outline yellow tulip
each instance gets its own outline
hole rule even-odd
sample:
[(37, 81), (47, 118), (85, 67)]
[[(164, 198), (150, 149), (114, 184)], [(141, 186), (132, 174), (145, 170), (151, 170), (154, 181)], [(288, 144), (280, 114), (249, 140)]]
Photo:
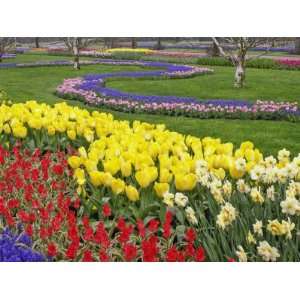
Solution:
[(67, 137), (68, 135), (69, 139), (74, 140), (76, 139), (76, 131), (74, 130), (68, 130), (67, 133)]
[(250, 170), (257, 164), (253, 161), (251, 161), (247, 163), (246, 166), (246, 171), (248, 172), (252, 171)]
[(218, 177), (219, 179), (223, 180), (225, 178), (226, 174), (225, 170), (222, 168), (218, 168), (220, 169), (212, 169), (212, 173)]
[(145, 188), (147, 187), (153, 182), (157, 179), (158, 175), (157, 168), (155, 167), (148, 167), (140, 171), (139, 171), (135, 173), (135, 177), (141, 187)]
[(147, 187), (151, 184), (152, 180), (151, 179), (151, 174), (148, 172), (143, 171), (139, 171), (135, 173), (135, 177), (138, 183), (142, 188), (146, 188)]
[(241, 143), (240, 148), (243, 152), (244, 151), (247, 149), (253, 149), (254, 147), (253, 143), (249, 141), (244, 141), (246, 142)]
[(84, 184), (86, 180), (85, 179), (85, 173), (83, 169), (79, 168), (77, 169), (76, 169), (74, 173), (74, 177), (76, 178), (78, 185), (82, 185)]
[(235, 152), (234, 157), (237, 158), (243, 158), (244, 156), (244, 150), (242, 149), (237, 149)]
[(6, 134), (10, 134), (11, 133), (11, 129), (9, 125), (6, 123), (5, 125), (4, 123), (3, 129)]
[(79, 153), (81, 157), (86, 159), (87, 157), (87, 153), (85, 148), (84, 147), (80, 147), (78, 150)]
[(162, 168), (164, 169), (160, 169), (160, 174), (159, 181), (162, 183), (170, 183), (173, 177), (172, 173), (170, 173), (168, 169)]
[(122, 162), (121, 165), (121, 172), (123, 177), (129, 177), (131, 175), (132, 171), (132, 166), (130, 162), (128, 161), (124, 162)]
[(97, 187), (103, 184), (103, 177), (104, 173), (99, 171), (94, 170), (94, 171), (89, 172), (90, 179), (92, 184), (93, 184), (93, 186)]
[(243, 177), (245, 173), (244, 171), (240, 171), (236, 169), (235, 165), (233, 164), (230, 168), (229, 170), (230, 172), (231, 177), (235, 179), (238, 179)]
[(18, 127), (14, 127), (12, 128), (13, 132), (13, 135), (18, 138), (25, 138), (27, 135), (27, 128), (23, 126), (16, 126)]
[(125, 182), (123, 180), (119, 179), (113, 179), (111, 183), (111, 188), (114, 194), (118, 195), (119, 194), (124, 192), (125, 188)]
[(90, 129), (85, 129), (84, 132), (84, 134), (83, 134), (86, 140), (90, 143), (94, 140), (94, 132)]
[(112, 173), (106, 172), (103, 174), (103, 184), (108, 187), (109, 185), (110, 187), (113, 179), (113, 176), (110, 174)]
[(34, 129), (39, 129), (37, 130), (41, 129), (42, 123), (40, 119), (38, 118), (33, 118), (29, 119), (28, 123), (29, 127), (33, 128)]
[(136, 188), (130, 185), (128, 186), (126, 186), (125, 189), (126, 195), (129, 200), (134, 202), (135, 201), (139, 200), (139, 193)]
[(81, 163), (81, 158), (77, 156), (72, 156), (68, 158), (68, 163), (71, 167), (72, 169), (76, 169), (80, 167)]
[(48, 135), (53, 136), (54, 136), (56, 131), (54, 126), (51, 126), (51, 125), (47, 127), (47, 129)]
[(120, 163), (119, 159), (115, 158), (110, 160), (109, 160), (103, 163), (104, 168), (105, 172), (109, 172), (110, 174), (114, 176), (120, 169)]
[(191, 174), (176, 174), (175, 177), (175, 185), (177, 190), (180, 191), (190, 191), (194, 189), (196, 185), (197, 181), (197, 178), (195, 174), (189, 173)]
[(155, 182), (154, 187), (155, 193), (156, 191), (157, 196), (162, 198), (164, 194), (168, 191), (169, 191), (169, 184), (167, 183), (161, 183)]

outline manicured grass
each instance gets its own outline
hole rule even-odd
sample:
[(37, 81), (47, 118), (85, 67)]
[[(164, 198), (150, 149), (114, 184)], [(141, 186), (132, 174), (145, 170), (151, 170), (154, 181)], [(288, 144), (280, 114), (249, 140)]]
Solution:
[[(179, 118), (155, 115), (135, 114), (120, 113), (108, 110), (103, 110), (113, 114), (117, 119), (136, 120), (157, 123), (165, 123), (169, 129), (178, 131), (184, 134), (190, 134), (201, 137), (208, 136), (219, 137), (224, 141), (229, 141), (233, 142), (237, 145), (246, 140), (250, 140), (254, 142), (257, 147), (267, 154), (275, 154), (280, 149), (284, 147), (291, 150), (295, 154), (300, 152), (300, 127), (298, 123), (271, 121), (224, 120), (203, 120), (187, 118)], [(6, 69), (0, 70), (0, 88), (4, 89), (14, 101), (24, 101), (34, 99), (52, 104), (58, 101), (65, 101), (57, 98), (53, 93), (56, 87), (66, 78), (81, 76), (88, 73), (95, 73), (131, 70), (139, 70), (140, 68), (136, 66), (98, 66), (83, 66), (80, 71), (73, 70), (71, 66), (55, 67), (43, 67), (16, 69)], [(191, 91), (196, 92), (198, 87), (199, 92), (208, 94), (210, 92), (203, 90), (206, 88), (212, 92), (216, 93), (207, 80), (207, 86), (203, 85), (199, 86), (199, 82), (209, 79), (215, 82), (213, 74), (185, 80), (160, 80), (150, 81), (153, 89), (158, 93), (167, 93), (161, 90), (163, 88), (172, 95), (190, 95)], [(227, 79), (232, 70), (224, 68), (216, 68), (223, 71), (223, 77), (225, 81), (230, 82), (231, 76)], [(126, 81), (129, 86), (133, 85), (138, 86), (147, 82), (145, 81)], [(294, 91), (281, 86), (287, 97)], [(70, 104), (86, 107), (84, 104), (78, 101), (69, 101)], [(180, 81), (185, 81), (184, 88), (184, 92), (175, 86), (183, 84)], [(228, 93), (229, 88), (223, 82), (224, 90), (224, 94)], [(273, 72), (269, 70), (265, 71), (258, 70), (256, 75), (260, 77), (260, 72)], [(278, 73), (277, 76), (278, 80), (283, 80)], [(119, 84), (124, 82), (111, 82), (111, 84)], [(287, 71), (278, 71), (285, 75)], [(299, 72), (288, 71), (289, 75), (290, 74)], [(274, 88), (278, 85), (276, 80)], [(221, 95), (222, 90), (218, 91)]]
[(230, 67), (221, 67), (211, 66), (215, 73), (211, 75), (198, 76), (193, 78), (176, 80), (132, 80), (112, 81), (108, 83), (108, 86), (124, 91), (143, 94), (160, 95), (168, 95), (187, 96), (202, 99), (240, 99), (255, 100), (294, 101), (300, 102), (300, 72), (298, 71), (255, 69), (247, 68), (247, 84), (245, 88), (241, 89), (237, 89), (233, 87), (234, 68)]
[[(28, 63), (38, 61), (51, 61), (68, 60), (72, 60), (72, 56), (62, 55), (49, 55), (46, 53), (26, 53), (22, 54), (17, 54), (16, 58), (3, 59), (2, 63)], [(83, 57), (80, 59), (85, 60), (90, 60), (94, 58), (89, 57)]]
[[(120, 66), (100, 65), (94, 65), (92, 66), (82, 66), (81, 70), (77, 71), (72, 69), (72, 66), (55, 66), (26, 68), (21, 69), (21, 68), (6, 69), (0, 70), (0, 88), (2, 88), (9, 94), (12, 99), (19, 101), (24, 101), (30, 99), (38, 99), (42, 101), (56, 101), (57, 97), (53, 94), (57, 86), (62, 83), (64, 78), (69, 78), (81, 76), (90, 73), (104, 73), (124, 70), (124, 67)], [(125, 70), (142, 70), (142, 67), (132, 66), (128, 66)]]

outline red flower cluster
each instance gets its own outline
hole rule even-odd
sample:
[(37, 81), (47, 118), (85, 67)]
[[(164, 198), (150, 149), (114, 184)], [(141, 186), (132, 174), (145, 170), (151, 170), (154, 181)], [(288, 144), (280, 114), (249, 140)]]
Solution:
[(81, 261), (87, 262), (94, 261), (143, 261), (147, 262), (158, 261), (202, 261), (206, 258), (202, 247), (195, 248), (197, 234), (191, 229), (186, 230), (184, 241), (178, 240), (172, 227), (173, 217), (171, 212), (167, 211), (163, 223), (153, 217), (145, 224), (142, 219), (135, 222), (129, 222), (120, 216), (115, 223), (110, 205), (106, 202), (102, 206), (102, 219), (97, 221), (92, 219), (85, 215), (79, 215), (81, 202), (74, 190), (73, 186), (72, 171), (67, 167), (66, 154), (61, 152), (51, 153), (43, 153), (38, 149), (32, 153), (15, 146), (11, 152), (0, 146), (0, 162), (1, 166), (0, 181), (0, 218), (4, 220), (4, 225), (17, 226), (21, 224), (28, 235), (32, 237), (37, 250), (46, 254), (54, 260)]

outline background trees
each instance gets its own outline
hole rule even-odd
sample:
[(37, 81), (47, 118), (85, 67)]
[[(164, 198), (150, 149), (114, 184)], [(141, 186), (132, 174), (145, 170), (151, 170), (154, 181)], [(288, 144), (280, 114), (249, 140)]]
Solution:
[(5, 53), (12, 48), (13, 48), (15, 39), (10, 37), (0, 37), (0, 62), (2, 62), (2, 58), (4, 54)]

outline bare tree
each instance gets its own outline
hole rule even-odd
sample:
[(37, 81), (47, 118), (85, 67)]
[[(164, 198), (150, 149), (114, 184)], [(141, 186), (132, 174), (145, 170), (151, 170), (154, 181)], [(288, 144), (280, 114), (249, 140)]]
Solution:
[[(274, 38), (261, 38), (245, 37), (223, 38), (218, 38), (212, 37), (213, 41), (217, 47), (219, 51), (220, 55), (232, 62), (232, 63), (235, 68), (234, 87), (240, 88), (245, 85), (246, 71), (246, 61), (259, 57), (267, 53), (269, 49), (273, 44)], [(261, 45), (267, 45), (267, 49), (262, 53), (258, 55), (248, 56), (247, 55), (248, 50)], [(226, 50), (223, 42), (222, 46), (222, 41), (227, 44)]]
[(132, 37), (131, 40), (131, 48), (133, 49), (137, 48), (137, 42), (135, 37)]
[(74, 58), (74, 69), (79, 70), (80, 68), (80, 50), (86, 47), (90, 44), (96, 40), (96, 39), (83, 38), (79, 37), (67, 37), (69, 38), (64, 38), (64, 41), (69, 51), (73, 54)]
[(5, 53), (12, 48), (13, 48), (15, 40), (14, 38), (4, 37), (0, 37), (0, 62), (2, 62), (2, 58), (4, 54)]
[(300, 39), (298, 36), (295, 40), (295, 48), (294, 53), (296, 54), (300, 54)]
[(163, 46), (162, 48), (162, 42), (161, 44), (162, 40), (162, 39), (163, 38), (159, 37), (157, 39), (157, 44), (155, 45), (155, 49), (158, 50), (162, 50)]
[(207, 51), (206, 51), (209, 56), (216, 57), (220, 56), (220, 52), (218, 47), (214, 41), (213, 41), (211, 45), (207, 48)]
[(35, 38), (35, 48), (39, 48), (40, 47), (39, 42), (39, 37), (35, 37), (34, 40)]

